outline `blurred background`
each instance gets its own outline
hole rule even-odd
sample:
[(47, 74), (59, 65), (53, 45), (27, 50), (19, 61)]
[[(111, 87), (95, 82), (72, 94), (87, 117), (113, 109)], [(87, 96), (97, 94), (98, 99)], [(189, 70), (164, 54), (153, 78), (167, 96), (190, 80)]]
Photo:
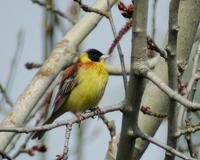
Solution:
[[(1, 22), (0, 29), (0, 83), (6, 91), (12, 102), (14, 103), (19, 95), (25, 88), (37, 71), (37, 69), (27, 70), (25, 66), (26, 62), (43, 63), (50, 53), (53, 47), (73, 25), (67, 20), (48, 11), (44, 8), (34, 3), (30, 0), (20, 0), (16, 1), (10, 0), (2, 0), (0, 7), (0, 18)], [(105, 125), (101, 119), (95, 118), (82, 122), (80, 128), (76, 125), (73, 126), (70, 139), (69, 154), (69, 159), (76, 160), (103, 160), (106, 154), (110, 137), (109, 133)], [(163, 45), (165, 35), (167, 30), (168, 22), (168, 14), (169, 0), (153, 0), (149, 0), (149, 4), (148, 35), (153, 36), (155, 41), (159, 46)], [(56, 155), (63, 153), (65, 127), (61, 127), (52, 130), (47, 133), (45, 138), (42, 142), (30, 141), (26, 147), (30, 147), (37, 143), (44, 143), (48, 146), (48, 150), (44, 154), (38, 153), (32, 157), (22, 153), (17, 159), (46, 159), (51, 160), (55, 159)], [(104, 17), (97, 26), (79, 46), (80, 52), (89, 48), (95, 48), (100, 50), (106, 54), (113, 40), (113, 34), (108, 20)], [(124, 92), (122, 76), (111, 76), (104, 95), (99, 105), (101, 107), (117, 103), (124, 99)], [(70, 17), (76, 22), (84, 13), (74, 1), (70, 0), (47, 0), (48, 4), (61, 11)], [(151, 144), (141, 159), (148, 160), (163, 159), (165, 151)], [(129, 65), (131, 49), (131, 32), (129, 31), (120, 42), (125, 58), (126, 65)], [(116, 5), (112, 8), (113, 18), (118, 32), (127, 20), (121, 15)], [(109, 120), (114, 120), (117, 128), (117, 134), (120, 134), (122, 113), (116, 112), (106, 114)], [(4, 120), (11, 108), (5, 101), (0, 93), (0, 120)], [(166, 124), (165, 121), (156, 134), (156, 138), (163, 142), (166, 142)], [(107, 63), (115, 65), (120, 65), (116, 49), (112, 57)], [(62, 116), (57, 120), (63, 120), (73, 116), (70, 112)], [(83, 3), (90, 5), (96, 1), (84, 0)], [(23, 141), (25, 136), (22, 136), (16, 146), (19, 146)], [(132, 2), (129, 0), (124, 0), (125, 5)], [(153, 25), (153, 15), (155, 14), (155, 25)], [(28, 126), (33, 126), (34, 123), (29, 123)], [(152, 11), (156, 7), (155, 13)], [(153, 30), (155, 28), (155, 33)]]

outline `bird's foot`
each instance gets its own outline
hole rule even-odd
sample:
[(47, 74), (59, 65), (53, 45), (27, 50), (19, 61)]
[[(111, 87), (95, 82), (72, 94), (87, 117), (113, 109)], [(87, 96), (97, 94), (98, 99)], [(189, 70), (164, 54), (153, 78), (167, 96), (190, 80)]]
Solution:
[[(94, 114), (98, 116), (98, 120), (100, 117), (102, 112), (101, 111), (99, 107), (98, 106), (96, 107), (91, 109), (92, 112), (94, 112)], [(95, 116), (91, 117), (94, 118), (95, 118)]]
[(77, 122), (79, 126), (79, 129), (82, 121), (83, 119), (84, 121), (84, 117), (83, 116), (80, 112), (76, 114), (76, 118), (78, 119), (78, 122)]

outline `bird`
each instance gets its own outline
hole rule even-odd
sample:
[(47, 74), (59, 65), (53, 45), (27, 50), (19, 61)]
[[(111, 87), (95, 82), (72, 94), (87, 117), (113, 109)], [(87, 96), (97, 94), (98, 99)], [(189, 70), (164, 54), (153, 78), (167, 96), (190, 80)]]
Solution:
[[(76, 63), (75, 63), (64, 70), (62, 77), (53, 105), (53, 110), (49, 117), (43, 124), (43, 125), (47, 124), (51, 124), (54, 120), (63, 114), (67, 112), (71, 112), (75, 114), (85, 111), (89, 109), (93, 109), (97, 106), (103, 95), (108, 81), (109, 75), (107, 69), (106, 71), (106, 66), (105, 59), (109, 57), (108, 55), (104, 54), (98, 50), (94, 49), (88, 49), (82, 53)], [(46, 131), (38, 131), (33, 135), (32, 139), (37, 139), (35, 138), (41, 139)]]

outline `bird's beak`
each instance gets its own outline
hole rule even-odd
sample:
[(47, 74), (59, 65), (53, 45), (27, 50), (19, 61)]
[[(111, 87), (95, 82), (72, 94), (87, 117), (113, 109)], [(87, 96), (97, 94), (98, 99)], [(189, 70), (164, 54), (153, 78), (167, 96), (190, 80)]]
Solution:
[(104, 54), (100, 57), (105, 60), (111, 57), (109, 56), (111, 55), (106, 54)]

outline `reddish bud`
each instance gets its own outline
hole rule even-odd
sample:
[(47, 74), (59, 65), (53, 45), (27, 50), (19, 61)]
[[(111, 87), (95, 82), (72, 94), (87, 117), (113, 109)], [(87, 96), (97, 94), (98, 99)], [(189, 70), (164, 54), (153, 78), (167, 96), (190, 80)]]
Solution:
[(132, 14), (134, 10), (134, 7), (131, 3), (129, 6), (128, 4), (127, 11), (128, 13), (132, 15)]
[(39, 152), (46, 152), (47, 150), (47, 146), (45, 145), (40, 145), (38, 149)]
[(64, 158), (60, 155), (56, 155), (56, 160), (62, 160)]
[(141, 109), (140, 110), (144, 113), (148, 112), (150, 109), (150, 107), (148, 106), (141, 106)]
[(35, 151), (36, 149), (37, 151), (39, 147), (37, 146), (39, 145), (34, 145), (34, 147), (33, 145), (31, 149)]
[(30, 149), (28, 149), (27, 152), (30, 156), (34, 156), (34, 150)]
[(126, 7), (123, 2), (120, 1), (118, 4), (118, 9), (123, 11), (126, 10)]

